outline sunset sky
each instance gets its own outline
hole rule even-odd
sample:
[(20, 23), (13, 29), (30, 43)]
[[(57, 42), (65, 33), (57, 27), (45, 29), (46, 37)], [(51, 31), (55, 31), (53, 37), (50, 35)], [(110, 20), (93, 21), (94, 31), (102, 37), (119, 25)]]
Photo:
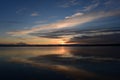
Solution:
[(69, 44), (73, 43), (80, 44), (92, 44), (101, 43), (99, 44), (108, 43), (120, 43), (120, 0), (0, 0), (0, 44), (14, 44), (18, 43), (37, 44)]

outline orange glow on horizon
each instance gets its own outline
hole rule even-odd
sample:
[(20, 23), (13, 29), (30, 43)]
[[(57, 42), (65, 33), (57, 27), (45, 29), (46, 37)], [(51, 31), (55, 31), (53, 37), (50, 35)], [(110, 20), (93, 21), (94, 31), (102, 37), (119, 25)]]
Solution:
[(58, 42), (61, 44), (65, 44), (65, 41), (61, 40)]
[[(8, 38), (2, 39), (0, 43), (3, 44), (16, 44), (21, 43), (33, 45), (50, 45), (48, 44), (52, 45), (53, 44), (54, 45), (59, 44), (63, 45), (68, 43), (65, 42), (68, 40), (64, 39), (54, 39), (42, 38), (34, 37), (30, 39), (29, 38), (25, 38), (22, 40), (18, 39), (14, 38), (16, 39), (10, 38)], [(14, 42), (13, 43), (13, 41), (14, 41)]]

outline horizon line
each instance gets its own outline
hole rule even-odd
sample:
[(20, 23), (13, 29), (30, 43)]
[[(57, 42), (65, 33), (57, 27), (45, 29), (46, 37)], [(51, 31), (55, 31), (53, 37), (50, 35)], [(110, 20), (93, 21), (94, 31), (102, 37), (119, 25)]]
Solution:
[(120, 43), (115, 43), (113, 44), (0, 44), (0, 47), (39, 47), (42, 46), (40, 47), (44, 46), (42, 47), (47, 46), (120, 46)]

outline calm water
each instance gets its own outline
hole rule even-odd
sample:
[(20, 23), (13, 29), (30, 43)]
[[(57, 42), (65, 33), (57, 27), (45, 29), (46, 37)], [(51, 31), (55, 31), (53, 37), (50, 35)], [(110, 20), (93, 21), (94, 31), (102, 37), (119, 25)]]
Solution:
[(10, 47), (12, 48), (8, 47), (4, 48), (5, 47), (1, 47), (0, 50), (0, 80), (9, 80), (7, 79), (14, 80), (120, 80), (120, 47)]

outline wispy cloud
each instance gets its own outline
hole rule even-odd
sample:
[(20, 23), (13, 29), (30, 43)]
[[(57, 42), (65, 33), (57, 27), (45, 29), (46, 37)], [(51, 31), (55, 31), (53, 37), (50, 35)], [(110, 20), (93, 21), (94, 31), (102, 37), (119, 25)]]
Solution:
[(18, 14), (21, 14), (27, 10), (27, 8), (21, 8), (23, 9), (19, 9), (15, 12)]
[(109, 0), (104, 3), (105, 5), (109, 5), (113, 3), (113, 1), (111, 0)]
[[(119, 5), (120, 3), (120, 1), (118, 0), (107, 0), (103, 3), (107, 6), (115, 5)], [(117, 2), (117, 3), (116, 4), (116, 2)]]
[(16, 36), (29, 35), (33, 34), (37, 34), (36, 37), (37, 35), (38, 37), (38, 33), (42, 35), (40, 36), (45, 35), (46, 35), (46, 32), (49, 33), (56, 31), (58, 31), (65, 28), (71, 28), (75, 27), (79, 25), (81, 25), (88, 22), (93, 21), (97, 19), (111, 16), (119, 15), (120, 13), (120, 11), (112, 11), (106, 12), (100, 11), (102, 12), (92, 13), (85, 14), (81, 13), (76, 13), (71, 16), (65, 17), (65, 19), (58, 21), (55, 22), (50, 24), (40, 25), (33, 26), (32, 28), (23, 30), (15, 31), (11, 32), (7, 32), (8, 34)]
[(6, 21), (0, 21), (0, 23), (7, 24), (13, 24), (11, 25), (16, 24), (24, 24), (24, 22), (20, 21), (12, 21), (6, 20), (8, 21), (4, 20)]
[(34, 12), (29, 16), (39, 16), (40, 14), (36, 12)]
[(40, 21), (36, 21), (33, 23), (42, 24), (47, 22), (47, 20), (42, 20)]
[(83, 11), (89, 11), (97, 7), (99, 7), (97, 6), (101, 3), (97, 0), (93, 0), (92, 2), (93, 3), (89, 5), (84, 7)]
[(65, 19), (72, 18), (82, 16), (84, 13), (76, 13), (71, 16), (64, 17), (67, 18)]
[(84, 10), (82, 11), (89, 11), (97, 7), (98, 5), (98, 3), (97, 3), (95, 4), (94, 4), (84, 7)]
[(120, 0), (106, 0), (103, 4), (107, 10), (116, 10), (114, 9), (119, 10), (120, 10), (120, 5), (119, 7), (120, 3)]
[(60, 5), (60, 7), (67, 8), (72, 6), (79, 5), (81, 3), (77, 0), (66, 0), (66, 2), (64, 2), (64, 3)]

